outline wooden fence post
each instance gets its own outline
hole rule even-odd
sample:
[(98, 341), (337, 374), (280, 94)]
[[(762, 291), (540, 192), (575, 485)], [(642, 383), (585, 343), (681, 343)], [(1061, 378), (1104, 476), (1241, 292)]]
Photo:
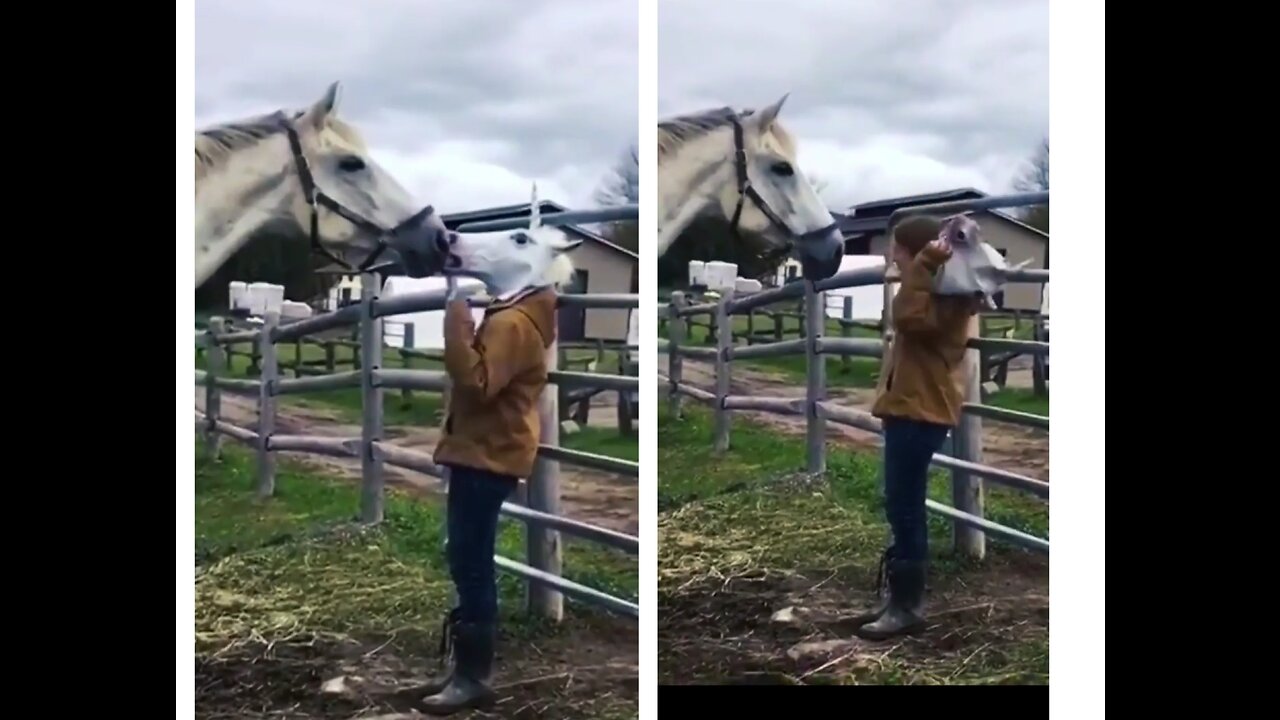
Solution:
[[(618, 428), (620, 435), (625, 437), (633, 434), (634, 430), (631, 415), (632, 411), (631, 390), (619, 390), (617, 402)], [(631, 362), (630, 351), (624, 347), (618, 351), (618, 373), (622, 376), (630, 376), (630, 368)]]
[[(535, 461), (534, 469), (526, 484), (526, 504), (530, 509), (554, 515), (560, 515), (560, 482), (558, 462), (539, 456)], [(530, 567), (560, 577), (562, 570), (561, 540), (559, 532), (530, 522), (527, 526), (527, 562)], [(527, 607), (530, 612), (559, 623), (563, 618), (563, 595), (555, 589), (532, 582), (527, 582)], [(548, 385), (543, 391), (539, 405), (540, 444), (559, 447), (558, 388)], [(558, 343), (554, 341), (545, 353), (548, 371), (556, 370), (558, 362)]]
[[(841, 325), (841, 338), (852, 338), (853, 302), (853, 298), (846, 295), (843, 299), (842, 317), (843, 321)], [(851, 368), (851, 356), (846, 353), (842, 353), (841, 357), (842, 373), (848, 373)]]
[(205, 444), (206, 458), (212, 460), (220, 458), (221, 434), (217, 432), (215, 423), (220, 417), (221, 393), (216, 381), (224, 373), (226, 365), (226, 352), (222, 345), (218, 344), (216, 336), (225, 332), (225, 320), (219, 316), (210, 319), (207, 332), (208, 344), (206, 350), (206, 365), (207, 369), (205, 399), (205, 408), (208, 425), (205, 434)]
[[(1047, 368), (1046, 357), (1042, 354), (1036, 352), (1033, 356), (1033, 391), (1036, 396), (1042, 397), (1048, 394), (1047, 383)], [(1045, 320), (1043, 315), (1036, 315), (1032, 317), (1033, 340), (1042, 342), (1046, 341), (1046, 333), (1044, 327)]]
[(362, 482), (361, 495), (361, 520), (366, 523), (377, 523), (382, 521), (384, 514), (384, 481), (382, 464), (374, 450), (374, 443), (383, 440), (383, 389), (375, 385), (374, 372), (381, 369), (382, 357), (384, 320), (374, 317), (374, 305), (380, 293), (379, 277), (375, 273), (362, 274), (361, 299), (359, 365), (361, 373), (362, 405), (362, 432), (361, 455)]
[(269, 447), (271, 437), (274, 432), (276, 413), (275, 387), (279, 374), (279, 367), (275, 341), (272, 336), (279, 323), (279, 312), (269, 312), (265, 314), (257, 345), (261, 369), (260, 373), (258, 438), (257, 459), (257, 493), (260, 498), (273, 497), (275, 485), (275, 457)]
[(669, 343), (668, 372), (670, 381), (668, 401), (670, 414), (677, 419), (682, 417), (682, 396), (677, 390), (677, 385), (682, 382), (682, 369), (683, 365), (680, 350), (687, 338), (687, 327), (684, 316), (678, 315), (688, 303), (684, 291), (674, 291), (671, 296), (669, 307), (668, 329)]
[(715, 321), (717, 348), (715, 362), (716, 384), (714, 412), (714, 435), (713, 448), (716, 453), (726, 452), (729, 448), (730, 425), (729, 420), (729, 411), (724, 407), (730, 388), (730, 365), (728, 354), (733, 342), (732, 319), (729, 310), (733, 295), (733, 290), (724, 290), (720, 299), (716, 306)]
[(825, 293), (816, 292), (813, 282), (805, 280), (804, 308), (805, 312), (804, 329), (807, 377), (805, 403), (807, 415), (806, 440), (806, 468), (809, 473), (825, 473), (825, 439), (826, 419), (818, 413), (817, 403), (826, 399), (826, 357), (818, 353), (818, 344), (825, 328)]
[[(953, 453), (960, 459), (976, 463), (983, 463), (982, 438), (982, 418), (967, 412), (962, 414), (960, 421), (953, 431)], [(953, 507), (957, 510), (979, 517), (984, 517), (984, 482), (980, 477), (958, 470), (952, 470)], [(959, 554), (980, 560), (985, 557), (986, 537), (982, 531), (953, 521), (953, 543), (955, 551)], [(981, 403), (981, 352), (975, 348), (965, 352), (965, 402)], [(970, 319), (969, 331), (971, 338), (980, 332), (980, 320), (975, 316)]]
[[(415, 323), (411, 322), (406, 322), (403, 326), (403, 339), (401, 357), (402, 363), (405, 368), (410, 368), (411, 357), (404, 351), (414, 349), (416, 340)], [(403, 388), (401, 392), (402, 400), (407, 404), (411, 402), (412, 398), (412, 391), (408, 388)]]

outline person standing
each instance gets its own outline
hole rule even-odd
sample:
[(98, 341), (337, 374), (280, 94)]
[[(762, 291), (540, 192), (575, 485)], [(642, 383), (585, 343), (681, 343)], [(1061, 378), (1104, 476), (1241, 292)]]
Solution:
[(551, 287), (534, 287), (489, 307), (477, 331), (465, 299), (452, 300), (447, 304), (444, 325), (444, 366), (453, 386), (442, 436), (434, 455), (435, 462), (449, 469), (446, 558), (459, 601), (445, 619), (442, 642), (450, 666), (444, 675), (429, 684), (420, 706), (435, 716), (487, 705), (494, 699), (490, 685), (498, 618), (498, 598), (494, 558), (500, 507), (522, 479), (532, 473), (540, 439), (538, 406), (548, 378), (545, 350), (555, 341), (556, 291)]
[(892, 256), (900, 276), (900, 285), (891, 305), (894, 335), (871, 413), (883, 421), (883, 477), (886, 517), (892, 531), (892, 543), (882, 556), (878, 581), (880, 606), (856, 619), (856, 634), (866, 639), (881, 640), (917, 631), (925, 625), (923, 610), (928, 553), (926, 496), (930, 461), (960, 418), (963, 396), (964, 362), (970, 319), (980, 307), (976, 298), (938, 295), (931, 292), (938, 269), (951, 257), (952, 248), (941, 234), (942, 224), (936, 217), (915, 216), (897, 224), (892, 240)]

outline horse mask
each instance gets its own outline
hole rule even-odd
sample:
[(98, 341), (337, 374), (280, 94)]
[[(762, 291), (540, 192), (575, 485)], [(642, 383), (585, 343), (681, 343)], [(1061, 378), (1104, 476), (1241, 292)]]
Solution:
[[(1010, 268), (1003, 257), (991, 246), (983, 241), (980, 225), (968, 215), (956, 215), (943, 219), (938, 237), (949, 243), (952, 249), (952, 255), (935, 276), (933, 291), (941, 295), (959, 295), (979, 297), (988, 308), (995, 309), (993, 296), (1002, 290), (1006, 282), (1006, 275)], [(1026, 260), (1013, 269), (1024, 267), (1031, 260)]]

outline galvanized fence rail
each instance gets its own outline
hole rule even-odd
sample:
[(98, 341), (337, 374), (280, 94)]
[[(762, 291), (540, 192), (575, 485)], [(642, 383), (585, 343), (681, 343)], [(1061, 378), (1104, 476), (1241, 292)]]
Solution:
[[(666, 320), (668, 338), (658, 338), (659, 352), (668, 354), (667, 376), (658, 376), (668, 387), (668, 407), (678, 418), (685, 396), (709, 405), (714, 416), (713, 447), (720, 453), (730, 448), (731, 411), (744, 410), (806, 417), (806, 470), (817, 473), (826, 470), (825, 423), (830, 421), (882, 435), (881, 421), (862, 410), (840, 406), (826, 400), (826, 355), (884, 358), (892, 340), (890, 284), (898, 279), (882, 267), (850, 270), (818, 282), (796, 281), (779, 287), (737, 297), (726, 291), (716, 303), (690, 304), (683, 292), (674, 292), (669, 303), (658, 307), (659, 317)], [(977, 320), (975, 315), (966, 357), (965, 401), (961, 420), (950, 436), (950, 454), (934, 454), (933, 465), (951, 469), (952, 505), (926, 500), (927, 509), (952, 521), (955, 551), (974, 558), (985, 558), (987, 536), (1048, 554), (1049, 541), (984, 518), (986, 481), (1049, 499), (1048, 482), (984, 464), (981, 445), (983, 419), (1049, 430), (1049, 418), (982, 404), (979, 355), (982, 349), (1016, 349), (1036, 355), (1048, 356), (1048, 342), (976, 338)], [(807, 378), (804, 397), (760, 397), (729, 394), (732, 360), (799, 355), (806, 357)], [(826, 337), (825, 291), (882, 284), (886, 287), (881, 339)], [(731, 318), (767, 305), (804, 298), (804, 338), (735, 347)], [(1050, 196), (1044, 192), (917, 206), (897, 210), (890, 218), (888, 233), (906, 216), (1046, 204)], [(683, 382), (683, 357), (715, 361), (715, 392), (710, 392)], [(716, 348), (688, 345), (688, 316), (715, 313)], [(1009, 272), (1009, 282), (1048, 283), (1049, 270), (1026, 269)]]
[[(449, 380), (443, 371), (382, 368), (383, 329), (386, 317), (445, 308), (445, 289), (381, 298), (377, 275), (363, 275), (364, 290), (360, 303), (329, 313), (282, 325), (277, 314), (269, 313), (260, 329), (227, 333), (225, 320), (213, 317), (206, 332), (195, 335), (206, 354), (206, 371), (196, 371), (196, 384), (206, 387), (205, 413), (196, 410), (196, 427), (205, 434), (207, 451), (216, 455), (223, 435), (253, 446), (257, 452), (257, 493), (265, 498), (274, 492), (275, 452), (288, 451), (360, 459), (362, 470), (360, 513), (362, 521), (375, 524), (383, 520), (385, 492), (382, 468), (387, 465), (411, 469), (446, 480), (445, 473), (428, 454), (391, 444), (384, 439), (382, 397), (386, 389), (447, 390)], [(638, 604), (562, 578), (562, 533), (637, 555), (639, 538), (560, 515), (560, 462), (638, 478), (639, 465), (635, 462), (560, 447), (556, 387), (547, 387), (540, 406), (541, 438), (535, 469), (526, 480), (525, 504), (504, 503), (502, 513), (527, 524), (526, 562), (497, 556), (498, 567), (528, 581), (528, 611), (559, 621), (563, 616), (564, 595), (636, 619), (639, 612)], [(277, 397), (293, 393), (322, 391), (361, 387), (363, 412), (361, 438), (345, 438), (277, 434), (274, 429)], [(359, 326), (361, 360), (359, 370), (301, 378), (279, 378), (275, 345), (349, 324)], [(554, 343), (546, 352), (551, 383), (566, 387), (637, 391), (639, 378), (556, 370), (558, 350)], [(253, 394), (258, 397), (258, 429), (238, 427), (221, 418), (220, 394), (224, 391)], [(226, 345), (248, 341), (259, 345), (260, 377), (256, 379), (226, 377)], [(559, 297), (559, 305), (587, 308), (637, 308), (638, 295), (568, 295)], [(471, 306), (484, 306), (484, 301), (470, 299)]]

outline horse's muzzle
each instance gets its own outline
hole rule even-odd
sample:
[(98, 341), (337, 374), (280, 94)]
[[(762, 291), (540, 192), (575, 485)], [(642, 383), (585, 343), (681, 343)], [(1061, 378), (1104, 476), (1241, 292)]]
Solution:
[(430, 208), (425, 209), (398, 226), (391, 236), (390, 247), (399, 257), (401, 268), (406, 275), (415, 278), (422, 278), (438, 274), (443, 269), (447, 254), (440, 249), (447, 246), (448, 231), (438, 217), (434, 216)]
[(829, 231), (815, 237), (805, 237), (795, 242), (795, 254), (801, 265), (805, 278), (814, 281), (827, 279), (839, 271), (844, 255), (844, 240), (838, 228), (832, 227)]

